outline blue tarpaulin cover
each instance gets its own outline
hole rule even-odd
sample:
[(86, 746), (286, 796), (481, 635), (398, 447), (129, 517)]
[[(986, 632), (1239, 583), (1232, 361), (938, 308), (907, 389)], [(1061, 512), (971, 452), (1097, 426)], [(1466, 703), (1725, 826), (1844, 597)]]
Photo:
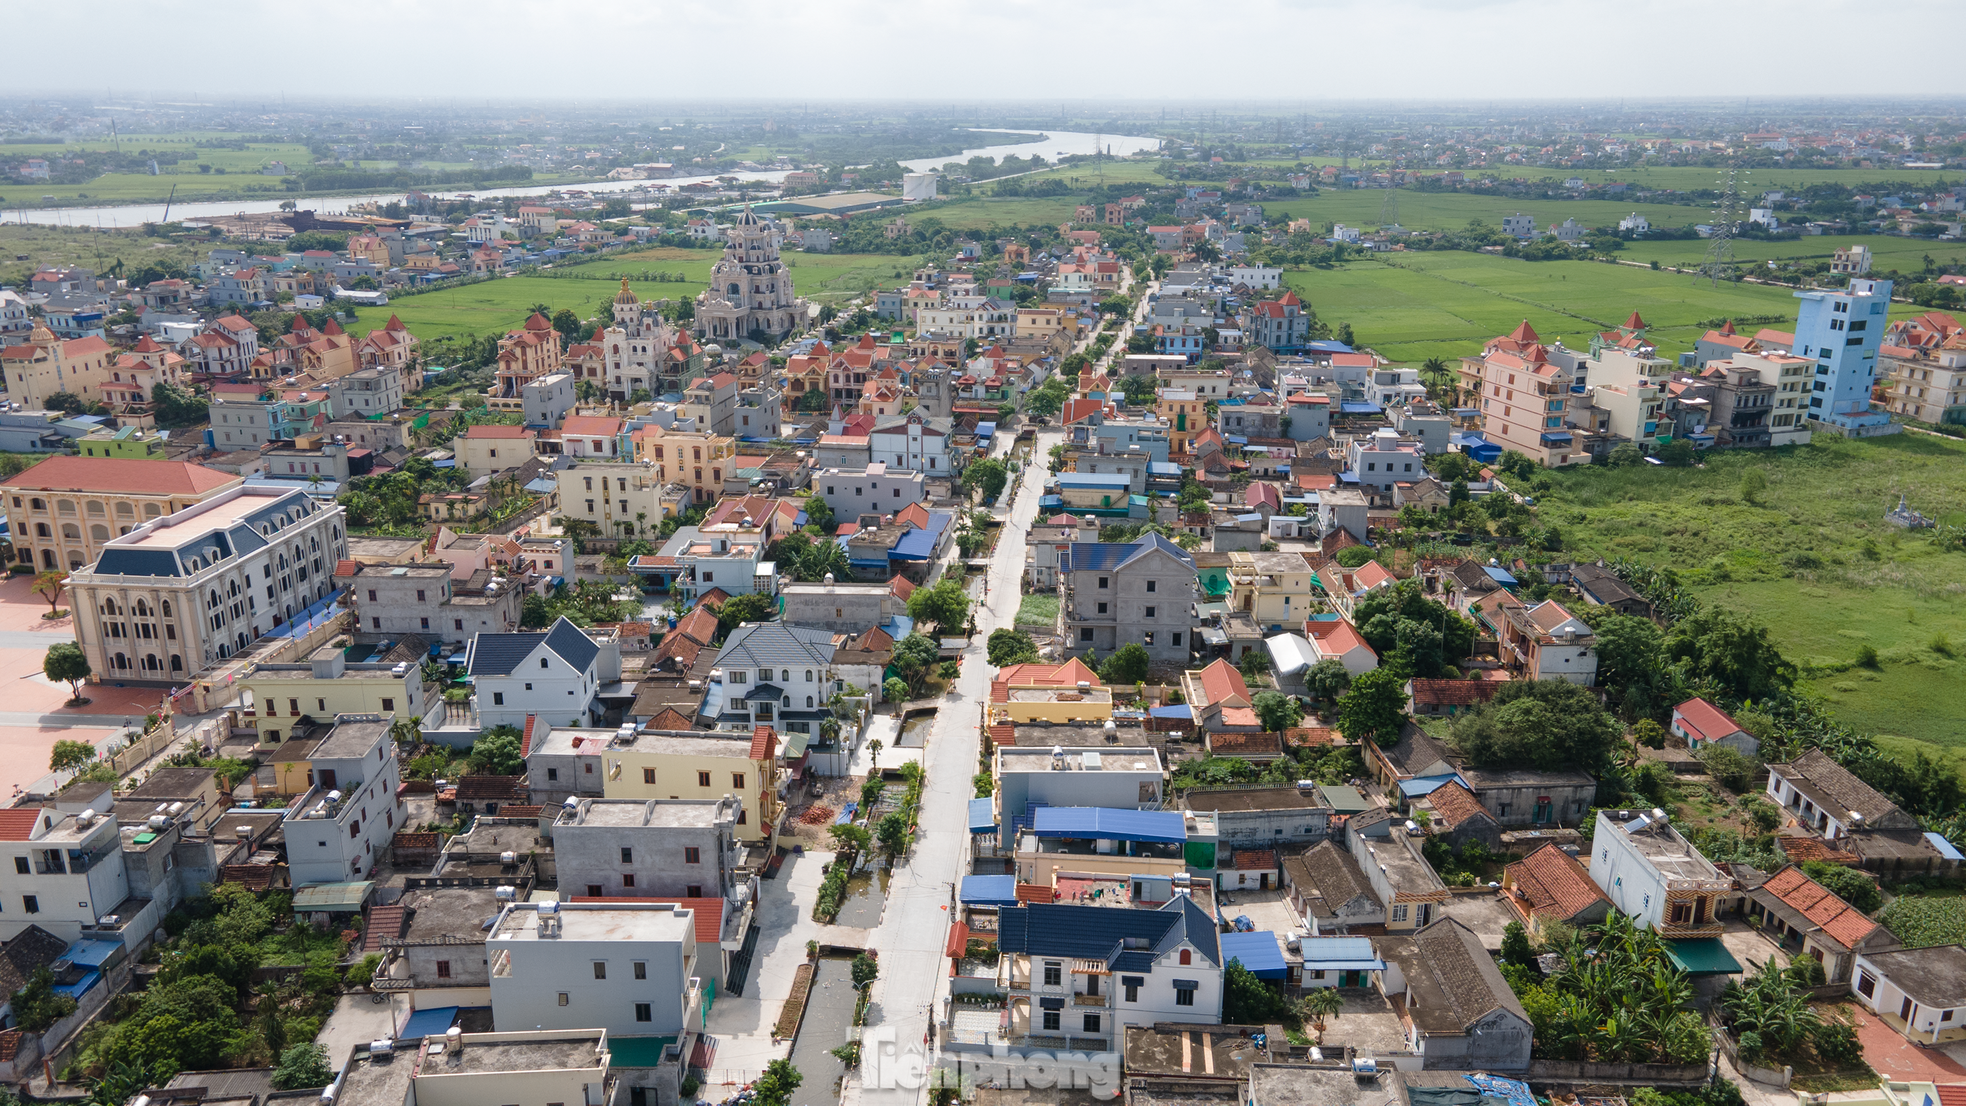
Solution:
[(71, 944), (61, 957), (80, 967), (91, 968), (101, 967), (109, 958), (122, 948), (121, 942), (101, 940), (82, 940)]
[(1016, 877), (1012, 875), (971, 875), (963, 878), (960, 889), (960, 898), (965, 905), (990, 906), (1016, 905)]
[(1046, 807), (1036, 811), (1033, 823), (1035, 833), (1040, 837), (1125, 840), (1164, 843), (1186, 843), (1184, 816), (1179, 811), (1153, 811), (1092, 807)]
[(1219, 940), (1224, 961), (1232, 958), (1240, 961), (1243, 967), (1259, 978), (1283, 979), (1287, 977), (1287, 969), (1283, 955), (1273, 931), (1234, 932), (1221, 934)]
[(442, 1036), (456, 1021), (459, 1011), (457, 1006), (447, 1006), (414, 1011), (398, 1032), (397, 1038), (415, 1040), (430, 1036)]

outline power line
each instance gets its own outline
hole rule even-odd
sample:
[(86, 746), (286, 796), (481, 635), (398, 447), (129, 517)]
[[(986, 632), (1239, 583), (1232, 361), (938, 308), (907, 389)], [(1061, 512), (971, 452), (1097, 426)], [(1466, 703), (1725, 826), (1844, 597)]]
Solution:
[(1736, 161), (1728, 165), (1721, 179), (1721, 195), (1716, 201), (1708, 247), (1705, 257), (1696, 274), (1696, 280), (1706, 277), (1715, 288), (1723, 277), (1731, 279), (1735, 260), (1733, 245), (1734, 232), (1739, 216), (1741, 179), (1749, 173)]

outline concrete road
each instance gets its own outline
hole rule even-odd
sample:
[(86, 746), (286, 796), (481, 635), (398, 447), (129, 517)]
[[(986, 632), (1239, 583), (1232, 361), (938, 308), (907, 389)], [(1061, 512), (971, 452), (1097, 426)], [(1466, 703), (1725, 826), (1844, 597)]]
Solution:
[[(882, 972), (874, 988), (869, 1028), (890, 1030), (903, 1050), (926, 1056), (926, 1036), (933, 1009), (943, 996), (947, 983), (942, 957), (954, 905), (954, 893), (968, 859), (967, 805), (980, 751), (981, 711), (988, 698), (989, 670), (984, 645), (991, 630), (1012, 625), (1023, 594), (1018, 581), (1024, 567), (1023, 551), (1048, 469), (1038, 459), (1064, 436), (1059, 431), (1040, 434), (991, 560), (988, 597), (976, 617), (978, 632), (964, 655), (961, 676), (936, 717), (926, 749), (927, 785), (916, 846), (892, 877), (883, 924), (873, 933), (873, 947), (879, 951)], [(909, 1106), (925, 1099), (926, 1087), (855, 1086), (849, 1086), (848, 1100)]]

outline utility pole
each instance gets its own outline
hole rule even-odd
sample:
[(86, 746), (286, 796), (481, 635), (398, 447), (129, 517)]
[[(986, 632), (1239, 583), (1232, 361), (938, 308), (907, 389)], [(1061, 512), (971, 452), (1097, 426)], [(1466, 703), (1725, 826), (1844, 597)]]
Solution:
[(1715, 288), (1723, 277), (1731, 278), (1734, 261), (1733, 241), (1735, 225), (1739, 218), (1741, 179), (1749, 173), (1736, 160), (1723, 171), (1720, 197), (1716, 200), (1707, 252), (1696, 274), (1696, 280), (1706, 278)]

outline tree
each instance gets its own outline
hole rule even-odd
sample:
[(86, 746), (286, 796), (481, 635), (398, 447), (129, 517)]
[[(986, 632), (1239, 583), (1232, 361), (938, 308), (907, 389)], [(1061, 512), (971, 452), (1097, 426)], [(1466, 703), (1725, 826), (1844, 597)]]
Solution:
[(1627, 467), (1642, 464), (1644, 453), (1635, 443), (1625, 442), (1616, 446), (1611, 450), (1606, 459), (1607, 465), (1611, 467)]
[(517, 729), (509, 726), (496, 727), (473, 743), (467, 759), (473, 771), (480, 774), (505, 776), (518, 775), (524, 771), (524, 760), (521, 754), (522, 736)]
[(770, 621), (776, 613), (776, 605), (771, 596), (758, 593), (749, 593), (730, 598), (720, 605), (715, 611), (721, 633), (727, 634), (742, 624)]
[(1660, 446), (1654, 453), (1663, 464), (1674, 467), (1687, 467), (1693, 463), (1695, 456), (1695, 448), (1690, 441), (1682, 438), (1675, 438)]
[(1303, 717), (1303, 708), (1295, 698), (1272, 690), (1256, 692), (1252, 699), (1252, 706), (1265, 732), (1277, 733), (1295, 727)]
[(1862, 870), (1822, 861), (1804, 861), (1802, 865), (1804, 873), (1859, 910), (1867, 914), (1874, 912), (1882, 905), (1882, 895), (1874, 879)]
[(792, 1094), (803, 1084), (803, 1076), (787, 1059), (775, 1059), (769, 1062), (763, 1073), (753, 1085), (753, 1103), (757, 1106), (789, 1106)]
[(71, 702), (81, 701), (80, 684), (91, 675), (91, 669), (86, 656), (78, 644), (71, 642), (64, 642), (51, 647), (44, 658), (43, 671), (47, 678), (67, 682), (71, 688)]
[(563, 308), (552, 314), (551, 321), (554, 330), (570, 340), (577, 338), (582, 328), (581, 320), (569, 309)]
[(809, 525), (816, 526), (822, 531), (831, 534), (835, 528), (835, 514), (828, 501), (816, 493), (807, 497), (804, 502)]
[(952, 629), (962, 626), (969, 610), (970, 601), (960, 581), (947, 577), (931, 587), (918, 589), (908, 598), (908, 614), (917, 621), (933, 624), (939, 629)]
[(1395, 672), (1382, 668), (1362, 674), (1354, 679), (1337, 703), (1338, 715), (1337, 728), (1349, 741), (1356, 742), (1375, 737), (1391, 737), (1397, 734), (1406, 717), (1404, 683)]
[(1099, 668), (1099, 675), (1102, 682), (1110, 686), (1116, 686), (1143, 682), (1147, 677), (1151, 659), (1144, 647), (1137, 643), (1129, 643), (1118, 648)]
[[(851, 858), (864, 854), (870, 846), (872, 838), (871, 832), (863, 826), (851, 823), (840, 823), (829, 827), (829, 832), (834, 842), (836, 855), (835, 863), (840, 862), (843, 855), (851, 864)], [(878, 779), (869, 782), (879, 784)]]
[(77, 1000), (55, 993), (52, 973), (46, 966), (36, 969), (22, 989), (13, 993), (9, 1001), (20, 1028), (38, 1034), (62, 1018), (74, 1013), (77, 1007)]
[(1306, 674), (1306, 687), (1308, 692), (1320, 702), (1335, 703), (1351, 684), (1352, 677), (1341, 661), (1335, 658), (1324, 658), (1311, 667)]
[(58, 600), (67, 583), (68, 573), (57, 570), (47, 570), (37, 574), (31, 590), (47, 599), (51, 607), (51, 616), (58, 611)]
[(50, 771), (61, 771), (81, 767), (95, 760), (97, 755), (94, 747), (87, 742), (70, 739), (63, 739), (56, 742), (51, 752), (50, 763)]
[(1001, 495), (1008, 482), (1009, 471), (1003, 462), (995, 459), (983, 459), (970, 464), (961, 477), (961, 488), (967, 495), (980, 491), (985, 501), (993, 501)]
[(1328, 1021), (1333, 1020), (1338, 1016), (1344, 1004), (1342, 996), (1334, 986), (1312, 989), (1299, 1002), (1300, 1015), (1312, 1023), (1318, 1034), (1320, 1043)]
[(1500, 950), (1500, 958), (1503, 962), (1527, 968), (1533, 965), (1534, 957), (1525, 927), (1519, 922), (1510, 922), (1505, 927)]
[(883, 698), (891, 702), (901, 702), (906, 701), (909, 695), (908, 685), (901, 679), (897, 677), (889, 677), (882, 683), (882, 692)]
[(1571, 768), (1597, 770), (1610, 763), (1612, 751), (1622, 742), (1623, 729), (1588, 689), (1562, 680), (1508, 680), (1490, 702), (1457, 715), (1451, 730), (1454, 746), (1479, 768), (1525, 767), (1549, 771)]
[(1739, 700), (1763, 701), (1791, 687), (1797, 674), (1793, 665), (1784, 658), (1769, 637), (1767, 627), (1720, 607), (1707, 607), (1674, 623), (1664, 640), (1663, 649), (1667, 660), (1685, 663), (1690, 678), (1712, 680), (1726, 695)]
[(856, 989), (864, 988), (876, 980), (879, 974), (879, 961), (867, 952), (862, 952), (854, 958), (851, 968), (851, 978)]
[(876, 826), (875, 835), (883, 852), (890, 858), (896, 857), (906, 850), (908, 843), (908, 825), (900, 813), (896, 812), (884, 816)]
[(334, 1081), (334, 1073), (328, 1062), (325, 1049), (320, 1045), (312, 1042), (289, 1047), (280, 1054), (279, 1063), (271, 1077), (272, 1086), (280, 1091), (327, 1086)]
[(987, 658), (990, 665), (999, 668), (1036, 661), (1039, 655), (1036, 645), (1030, 636), (1005, 626), (993, 631), (987, 640)]
[(1294, 1021), (1296, 1016), (1291, 1004), (1280, 991), (1256, 976), (1236, 958), (1231, 958), (1224, 969), (1222, 1018), (1229, 1024), (1256, 1025)]

